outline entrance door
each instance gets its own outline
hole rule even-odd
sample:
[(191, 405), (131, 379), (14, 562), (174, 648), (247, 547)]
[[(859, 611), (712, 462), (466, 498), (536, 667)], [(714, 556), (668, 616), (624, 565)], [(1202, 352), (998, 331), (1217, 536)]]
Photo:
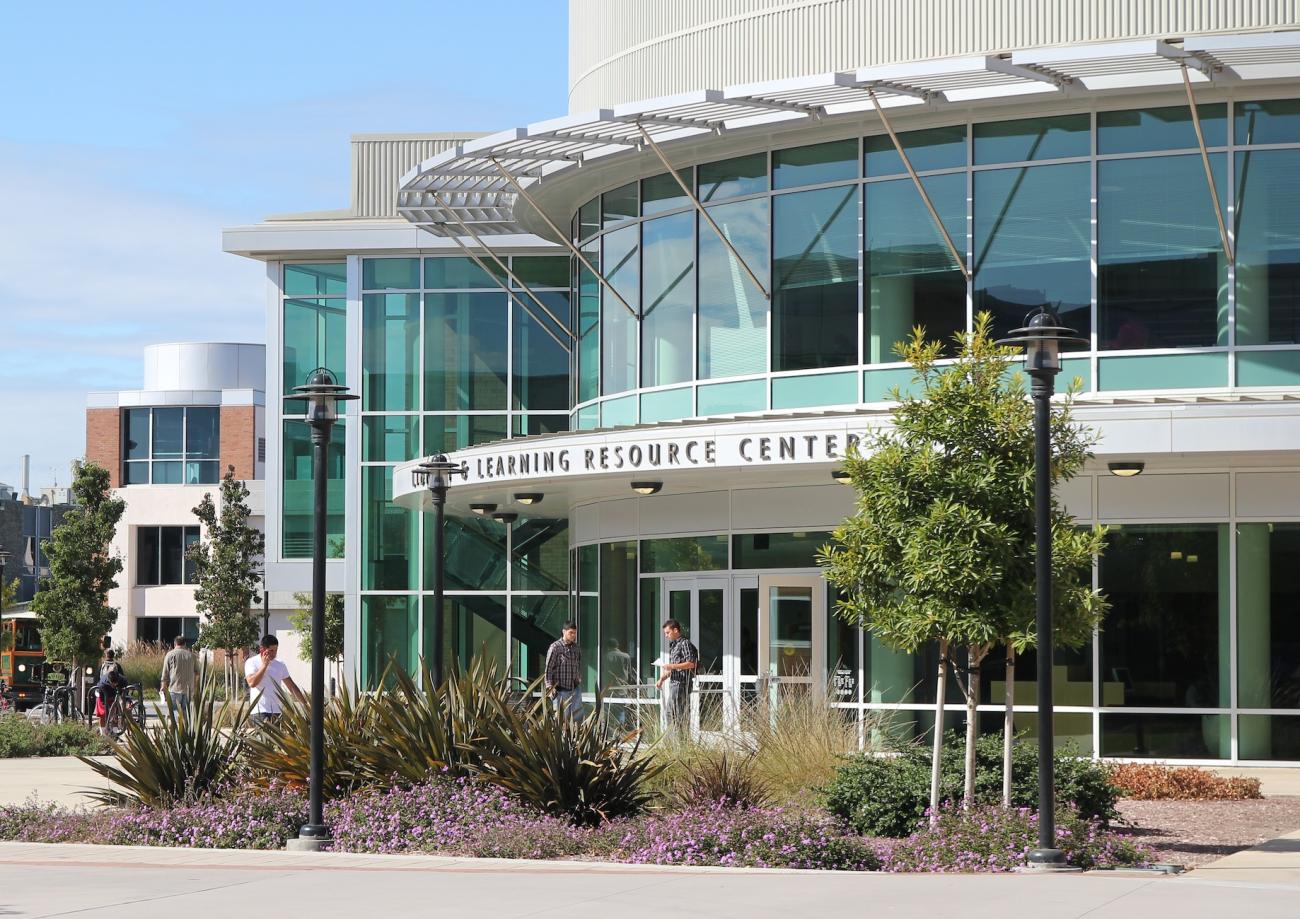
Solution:
[(716, 732), (729, 728), (735, 720), (735, 704), (732, 645), (733, 624), (728, 612), (729, 579), (724, 577), (664, 578), (664, 619), (673, 618), (682, 623), (685, 635), (697, 646), (699, 656), (695, 685), (691, 700), (692, 731)]
[(825, 583), (819, 575), (768, 575), (759, 577), (758, 644), (760, 681), (766, 681), (768, 701), (773, 704), (794, 694), (824, 691)]

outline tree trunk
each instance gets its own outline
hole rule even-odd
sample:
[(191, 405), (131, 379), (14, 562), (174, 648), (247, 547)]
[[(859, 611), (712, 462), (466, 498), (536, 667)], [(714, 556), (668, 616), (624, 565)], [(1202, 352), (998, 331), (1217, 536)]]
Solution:
[(946, 661), (948, 650), (948, 641), (942, 638), (939, 643), (939, 661), (936, 684), (935, 721), (933, 735), (932, 765), (930, 801), (930, 825), (937, 824), (939, 813), (942, 747), (943, 743), (943, 724), (946, 682)]
[(1014, 716), (1013, 712), (1015, 693), (1015, 661), (1016, 657), (1014, 648), (1009, 642), (1006, 649), (1005, 680), (1004, 749), (1003, 754), (1003, 783), (1002, 804), (1004, 808), (1011, 808), (1012, 775), (1012, 759), (1014, 740)]
[(968, 671), (965, 686), (967, 727), (966, 734), (963, 804), (968, 808), (975, 804), (976, 745), (979, 731), (977, 708), (979, 696), (980, 682), (979, 668), (983, 658), (987, 653), (987, 648), (979, 646), (968, 646)]

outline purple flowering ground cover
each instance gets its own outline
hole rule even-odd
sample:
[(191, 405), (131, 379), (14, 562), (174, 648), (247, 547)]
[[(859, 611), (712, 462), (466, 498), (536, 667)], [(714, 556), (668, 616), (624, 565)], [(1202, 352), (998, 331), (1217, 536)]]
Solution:
[[(944, 808), (936, 825), (899, 840), (873, 840), (854, 835), (823, 811), (797, 808), (737, 808), (722, 801), (712, 807), (652, 813), (609, 822), (596, 829), (575, 827), (562, 820), (534, 812), (497, 788), (468, 780), (440, 777), (421, 784), (358, 792), (329, 803), (326, 813), (336, 851), (375, 853), (422, 853), (480, 857), (548, 859), (577, 858), (644, 864), (918, 872), (1001, 872), (1023, 866), (1027, 851), (1036, 844), (1037, 816), (1026, 810)], [(258, 849), (281, 849), (307, 819), (306, 796), (298, 789), (277, 786), (243, 790), (167, 808), (69, 809), (33, 803), (0, 807), (0, 840)], [(1067, 812), (1060, 819), (1060, 843), (1072, 865), (1087, 868), (1142, 864), (1150, 855), (1133, 841)]]

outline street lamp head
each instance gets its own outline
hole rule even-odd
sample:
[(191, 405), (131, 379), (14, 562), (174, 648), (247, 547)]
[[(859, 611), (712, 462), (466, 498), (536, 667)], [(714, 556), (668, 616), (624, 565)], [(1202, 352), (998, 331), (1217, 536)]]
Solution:
[(469, 473), (466, 463), (456, 463), (452, 461), (444, 454), (437, 454), (417, 466), (412, 474), (413, 483), (419, 486), (425, 487), (432, 491), (445, 491), (449, 486), (450, 478), (456, 475), (465, 476)]
[(350, 393), (345, 385), (339, 384), (334, 374), (326, 368), (320, 367), (310, 373), (305, 384), (293, 387), (293, 395), (286, 398), (307, 401), (306, 416), (307, 423), (313, 427), (328, 427), (338, 421), (338, 403), (360, 398)]
[(1061, 325), (1056, 316), (1044, 306), (1027, 317), (1023, 327), (1011, 330), (1007, 338), (996, 341), (1000, 345), (1025, 348), (1026, 372), (1032, 375), (1054, 375), (1061, 370), (1060, 355), (1062, 346), (1067, 343), (1088, 345), (1088, 341), (1079, 337), (1075, 330)]

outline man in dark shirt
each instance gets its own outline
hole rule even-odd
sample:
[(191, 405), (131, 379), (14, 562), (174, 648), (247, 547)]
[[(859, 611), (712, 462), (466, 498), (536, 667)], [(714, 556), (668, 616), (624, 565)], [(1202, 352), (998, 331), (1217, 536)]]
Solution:
[(583, 713), (582, 690), (582, 673), (581, 650), (577, 643), (577, 625), (572, 621), (566, 621), (562, 626), (561, 637), (549, 646), (546, 658), (544, 683), (548, 694), (554, 698), (557, 708), (575, 718), (581, 718)]
[(684, 732), (689, 728), (689, 696), (698, 661), (698, 650), (683, 634), (678, 619), (668, 619), (663, 626), (663, 634), (668, 644), (667, 662), (662, 667), (662, 674), (655, 685), (662, 690), (666, 681), (668, 686), (664, 694), (664, 704), (669, 731)]

